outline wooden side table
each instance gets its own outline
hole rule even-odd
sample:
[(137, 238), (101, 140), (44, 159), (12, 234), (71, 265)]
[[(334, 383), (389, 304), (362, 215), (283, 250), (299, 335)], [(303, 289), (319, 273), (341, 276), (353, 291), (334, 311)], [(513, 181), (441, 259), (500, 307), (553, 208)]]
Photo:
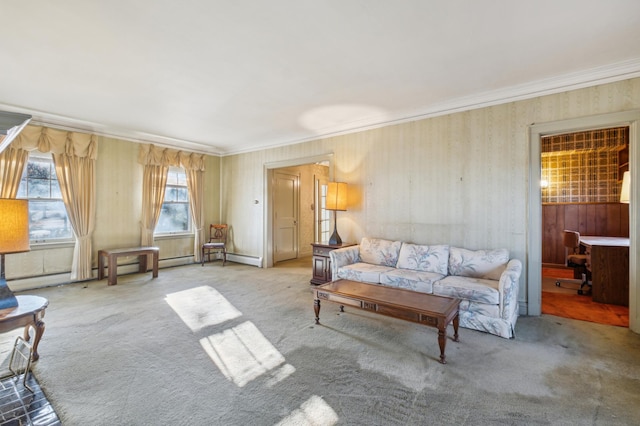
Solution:
[(17, 295), (18, 307), (0, 311), (0, 334), (22, 326), (25, 327), (24, 332), (24, 340), (29, 341), (30, 339), (29, 327), (33, 327), (35, 331), (35, 335), (33, 343), (33, 350), (32, 361), (36, 361), (40, 358), (37, 351), (39, 343), (45, 330), (45, 325), (42, 319), (44, 317), (45, 311), (48, 305), (48, 300), (42, 297), (27, 295)]
[(329, 253), (336, 249), (357, 245), (353, 243), (333, 244), (317, 242), (312, 244), (313, 248), (312, 278), (310, 283), (314, 285), (318, 285), (326, 283), (332, 280), (330, 257)]

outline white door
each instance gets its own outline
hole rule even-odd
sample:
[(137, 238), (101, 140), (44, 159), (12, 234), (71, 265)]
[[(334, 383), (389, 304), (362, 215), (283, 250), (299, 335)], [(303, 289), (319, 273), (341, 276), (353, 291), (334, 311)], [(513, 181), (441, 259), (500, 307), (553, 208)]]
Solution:
[(276, 171), (274, 174), (273, 197), (274, 249), (274, 263), (297, 258), (298, 250), (298, 204), (299, 176)]

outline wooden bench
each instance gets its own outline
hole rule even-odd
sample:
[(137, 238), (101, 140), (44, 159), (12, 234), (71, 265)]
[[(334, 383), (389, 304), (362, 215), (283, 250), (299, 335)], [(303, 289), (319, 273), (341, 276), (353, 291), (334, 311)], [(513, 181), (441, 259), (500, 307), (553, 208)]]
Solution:
[(108, 258), (108, 285), (117, 285), (117, 258), (121, 256), (139, 256), (139, 267), (138, 272), (143, 273), (147, 272), (147, 256), (152, 255), (152, 277), (157, 279), (158, 275), (159, 247), (136, 247), (134, 248), (111, 249), (98, 251), (98, 280), (104, 279), (104, 259)]

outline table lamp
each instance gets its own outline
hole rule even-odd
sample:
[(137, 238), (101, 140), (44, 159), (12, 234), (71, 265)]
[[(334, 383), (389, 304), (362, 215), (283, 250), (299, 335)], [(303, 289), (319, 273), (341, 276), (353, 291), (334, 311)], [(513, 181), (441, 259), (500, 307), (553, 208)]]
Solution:
[(629, 171), (625, 171), (623, 175), (623, 179), (621, 189), (620, 199), (620, 203), (624, 203), (629, 204), (630, 202), (630, 173)]
[(16, 298), (8, 286), (5, 277), (5, 254), (24, 252), (30, 250), (29, 241), (29, 227), (28, 200), (20, 199), (0, 199), (0, 310), (4, 309), (17, 307), (18, 303)]
[[(329, 182), (328, 185), (326, 199), (326, 210), (333, 210), (334, 212), (341, 211), (346, 211), (347, 203), (347, 184), (343, 182)], [(334, 230), (328, 243), (334, 245), (342, 244), (342, 241), (337, 231), (337, 213), (334, 213)]]

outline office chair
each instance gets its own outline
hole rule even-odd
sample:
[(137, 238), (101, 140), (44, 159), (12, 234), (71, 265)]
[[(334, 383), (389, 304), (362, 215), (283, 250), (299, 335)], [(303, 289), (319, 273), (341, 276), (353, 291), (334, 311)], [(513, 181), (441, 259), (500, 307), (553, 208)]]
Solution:
[(211, 251), (222, 253), (223, 266), (225, 265), (227, 256), (226, 244), (227, 242), (227, 234), (228, 226), (225, 224), (210, 224), (210, 237), (209, 241), (203, 244), (201, 250), (201, 258), (202, 266), (204, 265), (205, 257), (205, 250), (208, 261), (211, 261)]
[(564, 230), (563, 233), (563, 244), (565, 248), (565, 265), (574, 269), (574, 277), (580, 274), (582, 278), (566, 279), (557, 280), (555, 284), (559, 287), (563, 282), (568, 283), (581, 284), (577, 292), (580, 295), (585, 294), (584, 287), (589, 287), (588, 292), (591, 288), (591, 281), (588, 280), (588, 272), (586, 266), (588, 256), (580, 253), (580, 235), (578, 231)]

